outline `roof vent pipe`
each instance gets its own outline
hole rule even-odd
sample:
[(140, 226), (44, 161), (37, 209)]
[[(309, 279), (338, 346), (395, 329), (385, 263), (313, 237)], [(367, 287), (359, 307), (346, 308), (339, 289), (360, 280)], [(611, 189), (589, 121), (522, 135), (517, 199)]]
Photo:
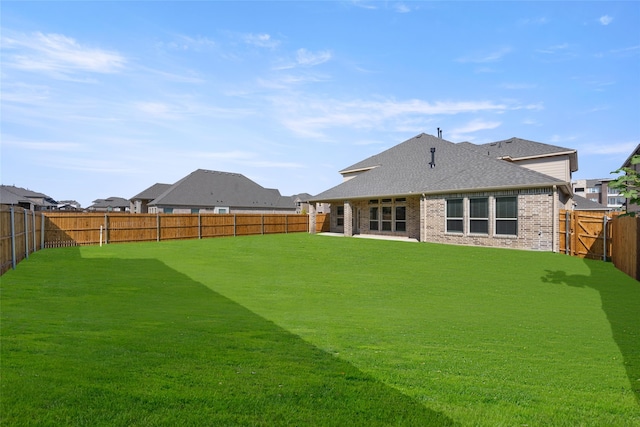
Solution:
[(435, 147), (433, 147), (430, 149), (431, 155), (431, 161), (429, 164), (431, 169), (435, 167)]
[(439, 127), (437, 128), (438, 138), (442, 139), (442, 131)]

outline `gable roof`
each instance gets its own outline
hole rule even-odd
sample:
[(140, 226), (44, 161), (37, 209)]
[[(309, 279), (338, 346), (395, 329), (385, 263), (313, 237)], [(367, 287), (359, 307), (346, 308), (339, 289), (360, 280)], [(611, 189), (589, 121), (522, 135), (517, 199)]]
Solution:
[(47, 206), (45, 207), (57, 206), (57, 202), (50, 197), (48, 195), (12, 185), (0, 185), (0, 203), (5, 204), (13, 204), (26, 203), (24, 202), (32, 203), (39, 206)]
[(130, 204), (129, 200), (125, 199), (121, 197), (116, 197), (112, 196), (105, 199), (98, 199), (94, 200), (92, 205), (88, 209), (95, 208), (107, 208), (111, 207), (113, 208), (118, 207), (122, 207), (129, 208)]
[(625, 161), (621, 167), (630, 167), (632, 166), (631, 161), (634, 155), (640, 155), (640, 144), (638, 144), (635, 149), (629, 156)]
[(573, 195), (574, 210), (587, 210), (606, 211), (610, 211), (610, 208), (602, 204), (586, 198), (578, 195)]
[(148, 188), (139, 193), (131, 198), (131, 200), (153, 200), (159, 196), (171, 187), (171, 184), (156, 183)]
[(162, 205), (167, 206), (212, 207), (220, 206), (250, 208), (295, 208), (292, 197), (283, 197), (278, 190), (264, 188), (241, 174), (217, 171), (198, 169), (172, 185), (160, 195), (148, 204), (152, 206)]
[(534, 158), (549, 157), (561, 155), (569, 155), (571, 171), (574, 172), (578, 170), (577, 155), (577, 150), (513, 137), (509, 139), (477, 145), (468, 142), (462, 143), (465, 147), (475, 149), (479, 152), (499, 159), (516, 161)]
[[(345, 169), (341, 173), (345, 174), (356, 171), (367, 171), (313, 197), (312, 201), (327, 201), (351, 198), (361, 198), (418, 194), (432, 194), (469, 191), (486, 191), (500, 189), (537, 188), (557, 185), (566, 188), (569, 194), (569, 183), (529, 169), (482, 154), (476, 150), (467, 148), (465, 144), (457, 144), (423, 133), (376, 155), (372, 156)], [(435, 167), (430, 167), (432, 147), (434, 150)]]

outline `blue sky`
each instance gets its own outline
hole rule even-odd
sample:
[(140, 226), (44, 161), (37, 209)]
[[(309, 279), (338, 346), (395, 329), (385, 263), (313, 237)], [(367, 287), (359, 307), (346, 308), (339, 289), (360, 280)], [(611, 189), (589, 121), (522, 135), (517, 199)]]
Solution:
[(446, 140), (480, 143), (518, 137), (579, 150), (579, 170), (573, 178), (605, 178), (625, 160), (640, 141), (640, 2), (484, 2), (370, 2), (366, 1), (234, 2), (20, 2), (1, 2), (1, 182), (43, 192), (56, 199), (76, 199), (86, 208), (96, 198), (115, 196), (129, 198), (157, 182), (172, 183), (198, 168), (241, 173), (265, 187), (279, 189), (283, 195), (321, 192), (341, 182), (339, 170), (423, 132), (435, 135), (440, 127)]

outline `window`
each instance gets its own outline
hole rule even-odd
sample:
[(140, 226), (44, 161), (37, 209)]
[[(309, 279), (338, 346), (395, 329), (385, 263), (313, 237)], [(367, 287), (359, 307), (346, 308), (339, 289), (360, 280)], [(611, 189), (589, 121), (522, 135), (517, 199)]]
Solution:
[(517, 235), (517, 197), (497, 197), (495, 200), (496, 211), (495, 234), (500, 235)]
[(377, 231), (379, 227), (378, 228), (379, 214), (379, 209), (376, 205), (376, 207), (370, 207), (369, 214), (369, 226), (370, 230)]
[(574, 190), (574, 192), (579, 193), (583, 193), (585, 192), (585, 188), (583, 187), (576, 187)]
[(344, 206), (338, 206), (337, 208), (336, 217), (336, 221), (337, 221), (336, 225), (339, 226), (344, 226)]
[(469, 200), (470, 206), (470, 233), (488, 234), (488, 198), (473, 198)]
[(163, 213), (173, 213), (173, 208), (164, 208), (163, 211)]
[(382, 209), (382, 231), (391, 231), (392, 229), (391, 225), (392, 223), (392, 206), (383, 206)]
[(406, 207), (404, 206), (396, 206), (395, 211), (395, 231), (399, 231), (402, 232), (406, 231)]
[(406, 221), (406, 198), (398, 198), (394, 199), (388, 198), (379, 200), (373, 199), (368, 201), (369, 207), (369, 230), (374, 231), (405, 232), (407, 228)]
[(446, 231), (450, 233), (463, 233), (463, 199), (450, 199), (446, 201)]
[(589, 187), (588, 189), (587, 187), (587, 192), (590, 193), (599, 193), (601, 192), (601, 188), (599, 187)]

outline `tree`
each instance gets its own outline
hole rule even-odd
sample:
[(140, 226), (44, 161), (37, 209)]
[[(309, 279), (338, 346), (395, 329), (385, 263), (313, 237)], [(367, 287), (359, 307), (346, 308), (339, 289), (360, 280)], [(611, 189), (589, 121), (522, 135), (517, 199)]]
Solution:
[[(621, 168), (610, 173), (615, 174), (624, 173), (615, 179), (609, 182), (608, 186), (619, 191), (619, 193), (627, 199), (630, 204), (640, 205), (640, 172), (631, 167), (621, 167)], [(630, 165), (635, 165), (640, 164), (640, 155), (633, 155), (630, 161)], [(634, 216), (636, 212), (628, 212), (628, 205), (627, 210), (628, 214)]]

